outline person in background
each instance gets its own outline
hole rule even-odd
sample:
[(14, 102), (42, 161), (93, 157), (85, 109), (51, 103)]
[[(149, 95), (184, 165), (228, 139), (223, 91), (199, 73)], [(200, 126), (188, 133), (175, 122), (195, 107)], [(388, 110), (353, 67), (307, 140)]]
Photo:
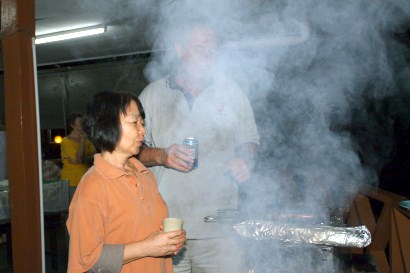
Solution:
[[(204, 223), (204, 217), (217, 214), (220, 209), (237, 209), (238, 197), (238, 183), (244, 183), (250, 180), (259, 145), (259, 137), (252, 109), (246, 95), (234, 81), (213, 73), (217, 48), (217, 38), (215, 32), (205, 23), (198, 21), (179, 26), (182, 30), (172, 36), (180, 39), (174, 43), (178, 60), (175, 67), (168, 76), (148, 85), (139, 96), (146, 113), (146, 131), (145, 144), (137, 158), (147, 166), (151, 166), (157, 178), (160, 191), (169, 207), (170, 216), (184, 219), (184, 227), (187, 232), (186, 248), (173, 258), (174, 272), (236, 272), (248, 272), (243, 251), (234, 237), (232, 226), (221, 223)], [(196, 137), (199, 142), (199, 159), (197, 168), (192, 168), (193, 161), (189, 150), (181, 144), (186, 137)]]
[(144, 124), (144, 111), (137, 97), (129, 93), (122, 93), (105, 91), (95, 95), (88, 105), (84, 120), (84, 129), (101, 152), (94, 156), (94, 166), (88, 170), (81, 180), (70, 205), (67, 226), (70, 235), (68, 273), (92, 272), (163, 273), (173, 273), (170, 255), (176, 255), (183, 247), (186, 239), (184, 230), (163, 232), (161, 223), (168, 213), (167, 206), (158, 191), (157, 183), (153, 174), (140, 162), (133, 156), (139, 153), (143, 142), (145, 133)]
[(60, 178), (62, 180), (70, 180), (70, 201), (81, 178), (91, 165), (86, 164), (86, 159), (96, 153), (96, 149), (92, 142), (87, 137), (83, 130), (82, 123), (82, 113), (76, 112), (69, 115), (67, 122), (71, 132), (65, 137), (63, 139), (61, 143), (61, 157), (63, 165)]
[(60, 178), (61, 174), (61, 168), (55, 163), (50, 159), (45, 159), (43, 156), (42, 161), (42, 178), (45, 180), (56, 180)]

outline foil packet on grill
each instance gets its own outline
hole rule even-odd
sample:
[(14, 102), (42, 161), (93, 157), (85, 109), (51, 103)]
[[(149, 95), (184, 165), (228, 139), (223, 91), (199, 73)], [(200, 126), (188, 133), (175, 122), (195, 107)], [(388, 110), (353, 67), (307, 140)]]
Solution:
[(291, 243), (303, 243), (320, 245), (363, 248), (371, 244), (371, 234), (366, 226), (348, 227), (318, 226), (306, 227), (308, 226), (296, 226), (277, 222), (267, 221), (248, 220), (236, 224), (233, 226), (238, 235), (248, 238), (252, 238), (258, 240), (274, 239)]

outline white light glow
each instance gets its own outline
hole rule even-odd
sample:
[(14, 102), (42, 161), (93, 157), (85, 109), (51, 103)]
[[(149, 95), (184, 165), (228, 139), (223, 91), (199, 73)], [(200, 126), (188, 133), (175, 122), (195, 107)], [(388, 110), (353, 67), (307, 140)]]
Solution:
[(35, 44), (40, 44), (71, 39), (87, 36), (99, 34), (104, 33), (107, 29), (103, 26), (97, 26), (99, 27), (91, 28), (74, 30), (45, 35), (42, 36), (38, 36), (35, 40)]

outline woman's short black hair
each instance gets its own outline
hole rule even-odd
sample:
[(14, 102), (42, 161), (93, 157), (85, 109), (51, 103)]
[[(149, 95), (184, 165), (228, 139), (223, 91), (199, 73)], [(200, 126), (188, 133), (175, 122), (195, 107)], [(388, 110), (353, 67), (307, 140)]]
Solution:
[(145, 114), (142, 105), (136, 95), (126, 92), (120, 92), (105, 91), (95, 94), (91, 100), (87, 105), (85, 114), (83, 118), (83, 128), (86, 134), (96, 147), (102, 151), (113, 152), (117, 144), (121, 137), (122, 130), (120, 120), (120, 114), (126, 114), (126, 109), (132, 101), (135, 101), (141, 116), (144, 120)]

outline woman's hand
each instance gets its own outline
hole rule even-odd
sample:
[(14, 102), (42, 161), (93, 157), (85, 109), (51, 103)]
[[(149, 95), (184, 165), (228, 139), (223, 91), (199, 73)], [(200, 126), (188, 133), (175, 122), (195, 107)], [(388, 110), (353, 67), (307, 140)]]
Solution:
[(123, 263), (127, 263), (132, 261), (146, 257), (160, 257), (178, 254), (184, 246), (186, 239), (186, 234), (185, 230), (179, 230), (177, 231), (164, 232), (160, 231), (153, 233), (143, 240), (125, 245), (124, 256)]
[(86, 138), (87, 140), (87, 134), (86, 136), (85, 132), (84, 132), (80, 134), (80, 142), (85, 142)]
[(184, 246), (186, 239), (186, 234), (185, 230), (177, 230), (179, 231), (161, 232), (157, 232), (152, 234), (144, 240), (146, 245), (146, 249), (148, 253), (147, 256), (158, 257), (178, 254)]

